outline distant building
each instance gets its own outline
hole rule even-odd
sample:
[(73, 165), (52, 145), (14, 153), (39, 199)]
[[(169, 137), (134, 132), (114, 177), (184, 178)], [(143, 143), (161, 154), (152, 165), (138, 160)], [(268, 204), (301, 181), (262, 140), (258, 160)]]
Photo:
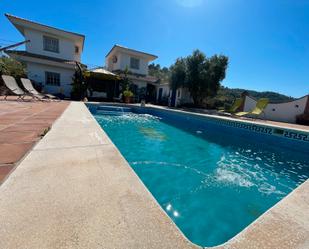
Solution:
[(5, 51), (8, 55), (18, 60), (26, 63), (28, 78), (32, 80), (37, 84), (41, 84), (45, 92), (56, 94), (59, 93), (63, 94), (68, 97), (70, 96), (72, 79), (74, 72), (75, 72), (76, 62), (80, 63), (84, 44), (85, 36), (38, 23), (8, 14), (5, 15), (9, 20), (26, 39), (31, 41), (25, 44), (26, 50), (24, 51), (17, 51), (13, 50)]

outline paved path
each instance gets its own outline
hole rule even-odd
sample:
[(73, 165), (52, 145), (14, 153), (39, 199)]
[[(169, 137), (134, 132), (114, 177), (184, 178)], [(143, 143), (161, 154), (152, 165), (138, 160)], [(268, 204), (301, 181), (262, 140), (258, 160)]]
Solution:
[(0, 185), (15, 167), (16, 165), (41, 137), (44, 133), (63, 112), (68, 105), (69, 102), (62, 101), (60, 102), (43, 102), (33, 101), (29, 102), (15, 101), (0, 101)]

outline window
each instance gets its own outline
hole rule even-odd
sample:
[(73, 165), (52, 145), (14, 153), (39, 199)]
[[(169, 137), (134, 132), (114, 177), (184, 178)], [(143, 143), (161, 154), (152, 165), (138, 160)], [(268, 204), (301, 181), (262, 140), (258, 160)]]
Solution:
[(59, 73), (49, 72), (45, 72), (45, 81), (46, 85), (56, 86), (60, 86), (60, 75)]
[(78, 54), (79, 52), (79, 47), (77, 46), (75, 46), (75, 53)]
[(59, 53), (59, 41), (58, 39), (46, 36), (43, 36), (43, 46), (44, 50), (52, 52)]
[(139, 69), (140, 60), (136, 58), (131, 57), (130, 60), (130, 68), (135, 69)]

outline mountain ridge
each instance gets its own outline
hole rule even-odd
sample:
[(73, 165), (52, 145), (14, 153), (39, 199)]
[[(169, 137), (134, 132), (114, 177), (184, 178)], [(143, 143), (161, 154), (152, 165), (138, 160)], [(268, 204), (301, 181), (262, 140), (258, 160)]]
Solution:
[(247, 92), (249, 96), (251, 96), (258, 99), (261, 98), (268, 98), (271, 104), (272, 103), (280, 103), (292, 101), (296, 99), (296, 98), (272, 91), (263, 91), (249, 90), (241, 88), (230, 88), (222, 86), (218, 93), (216, 97), (223, 98), (221, 97), (228, 96), (228, 99), (240, 97), (243, 92)]

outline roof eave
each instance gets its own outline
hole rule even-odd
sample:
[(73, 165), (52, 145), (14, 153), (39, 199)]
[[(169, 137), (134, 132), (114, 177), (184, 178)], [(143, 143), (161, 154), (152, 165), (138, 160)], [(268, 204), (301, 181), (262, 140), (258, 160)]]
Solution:
[(41, 29), (39, 28), (44, 28), (51, 33), (54, 31), (59, 32), (63, 34), (63, 36), (69, 36), (74, 38), (74, 40), (79, 40), (80, 43), (81, 41), (82, 47), (82, 52), (84, 48), (85, 37), (86, 36), (78, 33), (68, 31), (50, 26), (36, 22), (22, 18), (6, 13), (5, 15), (8, 19), (23, 36), (24, 36), (24, 27), (26, 23), (29, 25), (34, 25), (34, 30), (35, 28), (39, 30)]
[(127, 48), (120, 45), (115, 44), (112, 48), (107, 54), (105, 57), (106, 59), (113, 51), (113, 50), (117, 48), (129, 51), (130, 52), (131, 52), (143, 55), (144, 57), (148, 57), (149, 60), (147, 61), (152, 61), (158, 58), (158, 56), (151, 54), (140, 51), (133, 49)]
[[(4, 52), (11, 57), (17, 59), (19, 58), (23, 60), (24, 61), (28, 61), (27, 57), (28, 58), (30, 58), (30, 60), (34, 60), (45, 61), (55, 63), (57, 63), (71, 67), (75, 67), (76, 63), (77, 63), (76, 61), (64, 60), (51, 57), (47, 56), (41, 56), (40, 54), (38, 58), (36, 54), (29, 53), (25, 51), (7, 50), (4, 51)], [(79, 63), (83, 66), (87, 66), (81, 63)]]

